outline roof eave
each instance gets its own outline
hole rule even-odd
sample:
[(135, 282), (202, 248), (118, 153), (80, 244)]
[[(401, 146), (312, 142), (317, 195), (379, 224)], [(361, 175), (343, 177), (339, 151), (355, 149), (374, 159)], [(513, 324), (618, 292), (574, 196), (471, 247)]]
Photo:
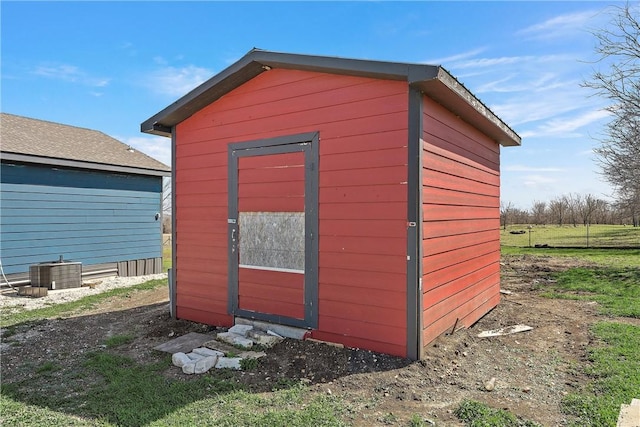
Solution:
[(282, 53), (253, 49), (238, 61), (193, 90), (141, 124), (141, 132), (169, 137), (174, 126), (239, 86), (260, 74), (273, 68), (302, 70), (326, 73), (357, 76), (388, 80), (406, 81), (459, 116), (465, 121), (478, 128), (503, 146), (517, 146), (521, 144), (520, 137), (450, 74), (440, 66), (401, 63)]
[(152, 169), (129, 166), (116, 165), (64, 159), (7, 152), (2, 152), (0, 157), (4, 161), (14, 161), (24, 163), (40, 164), (52, 166), (57, 166), (91, 170), (95, 170), (112, 172), (163, 177), (167, 177), (171, 176), (171, 170)]
[(415, 85), (425, 94), (454, 113), (466, 122), (472, 125), (503, 146), (521, 146), (521, 137), (487, 107), (456, 79), (444, 69), (440, 68), (437, 78), (416, 82)]
[(351, 59), (332, 57), (292, 54), (266, 51), (254, 49), (232, 65), (214, 76), (141, 124), (141, 132), (163, 136), (170, 136), (172, 127), (229, 92), (260, 74), (273, 68), (298, 70), (375, 78), (380, 79), (405, 81), (409, 78), (414, 79), (423, 79), (436, 77), (439, 67), (435, 66)]

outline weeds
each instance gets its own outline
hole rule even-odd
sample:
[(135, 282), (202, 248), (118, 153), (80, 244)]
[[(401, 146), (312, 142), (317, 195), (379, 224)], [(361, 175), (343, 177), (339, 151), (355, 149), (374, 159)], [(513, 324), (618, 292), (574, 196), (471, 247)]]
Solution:
[(16, 312), (12, 312), (9, 310), (3, 310), (0, 313), (0, 327), (9, 327), (16, 324), (32, 320), (60, 317), (76, 312), (89, 309), (108, 298), (130, 295), (133, 292), (153, 289), (167, 285), (167, 279), (152, 280), (133, 286), (113, 289), (99, 294), (89, 295), (77, 300), (33, 310), (23, 310)]
[(605, 345), (590, 349), (589, 358), (592, 364), (584, 370), (594, 380), (579, 392), (567, 396), (562, 403), (564, 412), (577, 417), (576, 426), (594, 426), (615, 425), (621, 403), (630, 403), (632, 398), (640, 397), (640, 327), (616, 323), (603, 322), (595, 324), (592, 329), (595, 336), (601, 340)]
[(540, 427), (540, 425), (534, 422), (520, 418), (505, 410), (492, 408), (485, 404), (480, 402), (466, 400), (461, 403), (459, 407), (455, 410), (455, 415), (469, 427), (488, 427), (492, 426), (511, 427)]
[(54, 362), (48, 361), (44, 363), (36, 370), (36, 373), (41, 374), (45, 374), (53, 372), (61, 369), (60, 365)]
[(640, 318), (640, 269), (632, 268), (600, 268), (596, 269), (586, 268), (574, 268), (554, 275), (557, 281), (549, 292), (545, 293), (544, 296), (557, 298), (574, 299), (597, 301), (602, 307), (603, 313), (610, 315)]
[(129, 334), (125, 335), (118, 335), (110, 337), (105, 341), (105, 344), (107, 348), (117, 347), (118, 346), (130, 343), (134, 340), (134, 336)]

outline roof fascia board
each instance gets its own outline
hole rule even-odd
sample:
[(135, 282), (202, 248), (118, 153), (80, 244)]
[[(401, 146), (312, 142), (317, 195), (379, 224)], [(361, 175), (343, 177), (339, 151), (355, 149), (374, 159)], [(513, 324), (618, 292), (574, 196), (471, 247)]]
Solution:
[(1, 157), (3, 161), (13, 161), (27, 163), (83, 169), (132, 174), (141, 175), (165, 177), (171, 176), (171, 171), (166, 171), (140, 168), (124, 166), (112, 165), (55, 158), (12, 153), (3, 152)]
[(262, 64), (274, 68), (292, 69), (327, 73), (367, 77), (388, 80), (410, 81), (409, 77), (413, 74), (435, 77), (438, 67), (427, 65), (421, 65), (345, 58), (292, 54), (262, 51), (253, 51), (253, 59)]
[(188, 117), (200, 109), (219, 98), (225, 93), (265, 71), (262, 66), (254, 67), (249, 67), (252, 61), (250, 52), (238, 61), (212, 77), (141, 124), (141, 132), (165, 136), (170, 136), (171, 127)]
[[(141, 124), (141, 132), (170, 137), (171, 128), (232, 90), (271, 68), (291, 69), (392, 80), (407, 81), (412, 87), (416, 87), (473, 125), (477, 127), (504, 146), (521, 146), (521, 138), (505, 123), (490, 110), (450, 74), (440, 66), (365, 60), (295, 54), (265, 51), (254, 49), (236, 62)], [(446, 93), (453, 94), (453, 97), (442, 96)]]
[(425, 79), (431, 79), (437, 76), (439, 67), (435, 66), (364, 60), (293, 54), (256, 50), (252, 50), (237, 62), (216, 75), (141, 124), (141, 132), (170, 137), (171, 127), (177, 124), (230, 91), (263, 72), (272, 68), (291, 69), (393, 80), (407, 81)]

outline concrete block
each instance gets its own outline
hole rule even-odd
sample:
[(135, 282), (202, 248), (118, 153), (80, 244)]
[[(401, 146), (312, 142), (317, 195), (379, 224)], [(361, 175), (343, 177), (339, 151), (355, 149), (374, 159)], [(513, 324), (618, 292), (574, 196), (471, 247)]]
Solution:
[(244, 336), (246, 337), (249, 331), (253, 329), (252, 325), (241, 324), (237, 324), (230, 328), (229, 328), (228, 332)]
[(640, 399), (632, 399), (632, 401), (629, 405), (625, 404), (621, 404), (621, 409), (617, 423), (617, 427), (636, 427), (640, 426)]
[(204, 357), (203, 355), (192, 352), (190, 352), (185, 355), (192, 361), (196, 361)]
[(23, 296), (29, 296), (38, 298), (40, 297), (44, 297), (48, 295), (48, 287), (26, 286), (22, 286), (18, 288), (18, 295)]
[(194, 373), (197, 374), (203, 374), (216, 365), (219, 356), (207, 356), (195, 362)]
[(182, 369), (183, 373), (188, 374), (194, 374), (195, 372), (195, 367), (196, 363), (195, 361), (191, 361), (191, 362), (186, 364), (182, 366)]
[(249, 325), (261, 330), (274, 332), (283, 337), (288, 338), (298, 339), (302, 340), (309, 331), (306, 329), (289, 326), (254, 320), (237, 317), (234, 320), (236, 324)]
[(178, 367), (182, 367), (186, 364), (191, 363), (192, 360), (184, 353), (180, 352), (172, 354), (172, 364)]
[(203, 347), (199, 347), (201, 348), (195, 348), (192, 353), (193, 353), (207, 357), (210, 356), (215, 356), (217, 357), (226, 355), (225, 354), (225, 353), (220, 351)]
[(272, 347), (283, 340), (283, 338), (273, 335), (269, 334), (266, 332), (256, 329), (248, 331), (247, 338), (252, 339), (255, 343), (263, 346), (268, 348)]
[(240, 358), (245, 359), (258, 359), (266, 356), (266, 353), (264, 352), (249, 351), (245, 351), (238, 354), (239, 359)]
[(243, 358), (237, 357), (230, 358), (228, 357), (219, 357), (215, 366), (216, 369), (223, 369), (225, 368), (239, 370), (241, 369), (241, 365), (240, 363), (242, 359)]
[(237, 352), (237, 348), (233, 347), (233, 346), (218, 340), (213, 340), (203, 343), (201, 347), (205, 347), (222, 353), (227, 354), (230, 352)]
[(217, 339), (230, 344), (236, 346), (247, 349), (251, 348), (253, 345), (253, 341), (244, 337), (240, 335), (228, 332), (227, 332), (217, 334)]

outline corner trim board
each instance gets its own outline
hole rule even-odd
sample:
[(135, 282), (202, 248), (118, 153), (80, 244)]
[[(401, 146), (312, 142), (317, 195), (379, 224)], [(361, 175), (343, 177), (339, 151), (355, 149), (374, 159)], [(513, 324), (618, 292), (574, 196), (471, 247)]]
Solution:
[(408, 96), (408, 144), (407, 189), (408, 193), (407, 204), (407, 284), (406, 288), (407, 308), (407, 357), (414, 360), (420, 359), (422, 354), (422, 324), (421, 320), (422, 300), (420, 293), (421, 274), (422, 270), (421, 249), (422, 223), (422, 164), (421, 160), (422, 116), (422, 93), (410, 84)]

